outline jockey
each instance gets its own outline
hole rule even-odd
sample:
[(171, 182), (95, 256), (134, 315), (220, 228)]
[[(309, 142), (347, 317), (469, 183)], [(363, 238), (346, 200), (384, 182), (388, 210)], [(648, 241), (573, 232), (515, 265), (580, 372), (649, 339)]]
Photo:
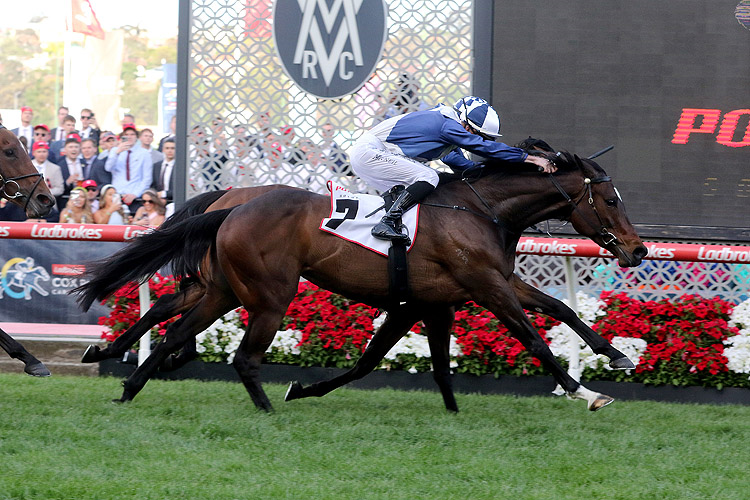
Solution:
[(556, 170), (554, 164), (540, 156), (530, 156), (523, 150), (493, 140), (499, 136), (500, 121), (497, 113), (484, 99), (468, 96), (458, 100), (452, 108), (442, 104), (432, 109), (400, 115), (383, 121), (367, 132), (355, 143), (349, 153), (354, 172), (370, 185), (384, 192), (398, 185), (407, 186), (382, 219), (372, 230), (372, 235), (379, 239), (409, 242), (408, 236), (401, 233), (396, 224), (403, 213), (421, 201), (438, 186), (438, 173), (426, 163), (438, 159), (456, 171), (463, 171), (479, 165), (464, 157), (457, 147), (483, 157), (513, 162), (536, 164), (548, 174)]

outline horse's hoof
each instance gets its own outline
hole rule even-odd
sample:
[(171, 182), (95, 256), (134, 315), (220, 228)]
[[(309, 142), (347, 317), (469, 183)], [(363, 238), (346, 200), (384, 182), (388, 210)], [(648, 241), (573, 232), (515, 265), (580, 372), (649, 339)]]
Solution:
[(294, 381), (290, 383), (290, 384), (285, 395), (284, 401), (290, 401), (296, 399), (302, 398), (304, 390), (302, 385), (298, 381)]
[(603, 394), (599, 394), (588, 406), (589, 411), (596, 411), (610, 404), (614, 401), (614, 398)]
[(617, 359), (611, 360), (609, 363), (610, 368), (620, 370), (626, 370), (635, 369), (636, 367), (630, 359), (626, 357), (622, 357)]
[(81, 363), (93, 363), (101, 360), (100, 352), (101, 353), (99, 346), (95, 345), (89, 345), (82, 356)]
[(37, 377), (47, 377), (51, 376), (51, 373), (44, 364), (40, 362), (36, 362), (25, 366), (24, 371), (29, 375)]

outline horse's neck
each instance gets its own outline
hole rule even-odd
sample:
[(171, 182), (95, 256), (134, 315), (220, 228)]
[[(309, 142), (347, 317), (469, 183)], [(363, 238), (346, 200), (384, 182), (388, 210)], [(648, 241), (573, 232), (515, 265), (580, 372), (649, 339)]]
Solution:
[[(467, 186), (456, 185), (455, 189), (468, 204), (483, 212), (487, 211), (479, 196), (491, 207), (494, 213), (511, 233), (520, 234), (526, 228), (543, 221), (555, 218), (563, 218), (569, 215), (570, 205), (547, 176), (528, 174), (518, 174), (516, 175), (489, 175), (478, 180), (472, 185), (479, 195), (478, 196)], [(556, 179), (569, 196), (574, 197), (579, 194), (583, 184), (581, 172), (567, 172), (556, 175)]]

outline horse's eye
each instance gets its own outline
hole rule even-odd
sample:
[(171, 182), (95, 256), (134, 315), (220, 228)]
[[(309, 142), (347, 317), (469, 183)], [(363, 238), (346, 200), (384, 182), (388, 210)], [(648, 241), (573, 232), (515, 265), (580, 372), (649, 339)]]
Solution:
[(9, 158), (12, 158), (16, 156), (16, 154), (15, 149), (11, 148), (9, 149), (5, 149), (4, 152), (5, 156)]
[(605, 202), (609, 207), (613, 207), (617, 206), (617, 204), (618, 200), (615, 198), (613, 199), (609, 199), (605, 200)]

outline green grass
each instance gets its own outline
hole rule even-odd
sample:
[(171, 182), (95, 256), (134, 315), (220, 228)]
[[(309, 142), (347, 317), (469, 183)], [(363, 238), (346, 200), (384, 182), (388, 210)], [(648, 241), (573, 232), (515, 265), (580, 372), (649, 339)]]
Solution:
[(284, 386), (266, 386), (277, 412), (270, 414), (257, 413), (240, 383), (153, 380), (132, 403), (121, 405), (109, 402), (121, 393), (117, 378), (54, 377), (46, 380), (2, 373), (0, 377), (0, 499), (255, 499), (278, 498), (307, 499), (677, 499), (748, 499), (750, 488), (746, 467), (750, 462), (750, 407), (671, 404), (648, 402), (617, 402), (597, 413), (587, 412), (584, 402), (553, 398), (522, 398), (507, 396), (459, 395), (460, 415), (446, 414), (438, 393), (422, 392), (339, 390), (323, 398), (283, 403)]

